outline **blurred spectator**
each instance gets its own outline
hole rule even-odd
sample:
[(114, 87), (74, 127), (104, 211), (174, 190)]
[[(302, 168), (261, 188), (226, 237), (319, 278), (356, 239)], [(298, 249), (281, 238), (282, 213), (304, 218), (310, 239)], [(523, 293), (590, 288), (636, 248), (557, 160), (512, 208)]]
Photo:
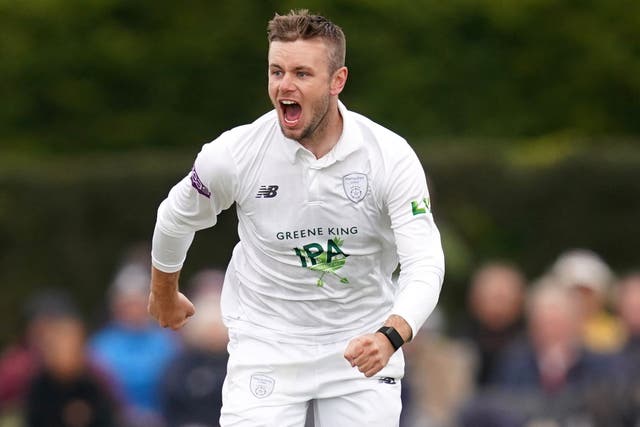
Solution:
[[(616, 305), (626, 333), (626, 341), (621, 353), (635, 354), (640, 357), (640, 272), (636, 272), (628, 275), (621, 279), (618, 286)], [(640, 371), (640, 363), (636, 366)]]
[(510, 264), (498, 262), (493, 262), (484, 265), (476, 271), (472, 279), (468, 296), (469, 318), (459, 332), (463, 338), (469, 339), (476, 348), (478, 357), (475, 383), (482, 388), (490, 383), (497, 359), (502, 350), (523, 334), (524, 327), (523, 316), (523, 308), (525, 284), (525, 278), (518, 268)]
[(168, 427), (217, 427), (219, 423), (220, 411), (222, 404), (222, 387), (226, 373), (228, 356), (226, 348), (228, 341), (227, 330), (223, 323), (220, 308), (220, 299), (224, 274), (219, 271), (207, 270), (196, 275), (190, 287), (193, 301), (198, 311), (180, 331), (184, 344), (183, 348), (167, 367), (160, 389), (163, 413)]
[(583, 248), (566, 252), (560, 256), (551, 268), (550, 275), (557, 282), (571, 291), (579, 303), (579, 312), (582, 323), (581, 327), (584, 344), (590, 349), (597, 352), (612, 352), (618, 350), (622, 344), (624, 336), (622, 327), (617, 319), (607, 311), (610, 287), (614, 278), (613, 273), (605, 262), (596, 254)]
[(532, 290), (527, 302), (528, 330), (527, 339), (513, 343), (505, 351), (497, 366), (494, 387), (485, 390), (465, 406), (458, 421), (460, 426), (474, 426), (575, 425), (621, 425), (613, 421), (612, 414), (607, 408), (610, 404), (607, 381), (611, 372), (610, 359), (603, 355), (592, 352), (583, 345), (580, 333), (581, 324), (580, 313), (580, 304), (568, 289), (549, 279), (545, 279)]
[(627, 424), (635, 426), (640, 425), (640, 272), (635, 272), (622, 278), (618, 284), (618, 290), (616, 304), (621, 319), (625, 328), (627, 337), (624, 345), (616, 358), (616, 367), (618, 371), (618, 378), (622, 378), (622, 385), (617, 402), (621, 411), (627, 419)]
[(11, 416), (18, 416), (22, 409), (29, 385), (34, 375), (38, 371), (40, 364), (40, 357), (44, 331), (51, 320), (63, 316), (67, 316), (75, 311), (67, 295), (57, 290), (47, 290), (40, 292), (29, 299), (23, 308), (24, 322), (24, 330), (18, 340), (3, 351), (0, 357), (0, 422)]
[(84, 324), (72, 314), (48, 319), (39, 337), (42, 341), (37, 344), (42, 348), (41, 357), (41, 367), (31, 383), (28, 393), (25, 412), (26, 427), (111, 427), (116, 425), (116, 409), (111, 392), (102, 376), (89, 365), (86, 353)]
[(95, 334), (90, 341), (90, 347), (94, 356), (100, 365), (110, 374), (118, 389), (125, 408), (125, 421), (127, 426), (151, 427), (162, 425), (158, 392), (160, 378), (166, 367), (168, 362), (177, 352), (179, 343), (174, 332), (157, 327), (156, 322), (152, 322), (147, 312), (147, 304), (150, 279), (147, 267), (141, 264), (127, 264), (118, 273), (110, 289), (109, 298), (112, 319), (111, 323)]
[(606, 360), (584, 347), (580, 337), (581, 317), (581, 309), (580, 302), (576, 300), (571, 292), (552, 281), (546, 281), (533, 289), (528, 302), (528, 340), (515, 343), (504, 351), (496, 370), (496, 384), (504, 388), (527, 388), (549, 393), (554, 393), (572, 386), (583, 386), (596, 381), (604, 374), (607, 367)]
[(443, 314), (437, 308), (412, 341), (403, 346), (406, 358), (405, 374), (402, 391), (403, 409), (400, 427), (443, 427), (453, 425), (459, 406), (472, 394), (474, 387), (473, 371), (474, 361), (468, 343), (450, 338), (443, 334), (445, 327)]

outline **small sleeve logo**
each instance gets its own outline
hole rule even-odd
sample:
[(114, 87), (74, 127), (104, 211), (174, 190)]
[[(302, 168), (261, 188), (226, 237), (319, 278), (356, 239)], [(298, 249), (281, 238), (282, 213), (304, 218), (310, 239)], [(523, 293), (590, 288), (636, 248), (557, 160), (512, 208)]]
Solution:
[(421, 200), (417, 201), (411, 201), (411, 205), (412, 213), (415, 216), (421, 214), (426, 214), (427, 212), (431, 212), (430, 198), (426, 197)]
[(191, 172), (191, 178), (190, 176), (192, 186), (196, 189), (197, 192), (204, 196), (208, 198), (210, 198), (211, 194), (210, 190), (203, 184), (198, 175), (194, 167)]

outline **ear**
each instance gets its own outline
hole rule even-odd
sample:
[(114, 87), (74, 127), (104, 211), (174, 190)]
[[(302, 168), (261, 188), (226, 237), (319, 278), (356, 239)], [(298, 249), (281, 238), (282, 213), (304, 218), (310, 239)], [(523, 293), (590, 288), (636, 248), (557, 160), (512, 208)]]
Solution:
[(343, 66), (336, 70), (331, 78), (330, 93), (333, 97), (341, 93), (347, 81), (348, 71), (347, 67)]

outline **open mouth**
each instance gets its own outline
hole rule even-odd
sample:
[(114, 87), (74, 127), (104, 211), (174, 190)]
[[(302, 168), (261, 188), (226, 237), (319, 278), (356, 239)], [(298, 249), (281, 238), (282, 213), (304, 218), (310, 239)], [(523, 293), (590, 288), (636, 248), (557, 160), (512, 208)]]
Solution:
[(288, 127), (292, 127), (296, 125), (300, 119), (302, 112), (301, 106), (297, 102), (289, 100), (281, 100), (280, 103), (282, 109), (284, 122)]

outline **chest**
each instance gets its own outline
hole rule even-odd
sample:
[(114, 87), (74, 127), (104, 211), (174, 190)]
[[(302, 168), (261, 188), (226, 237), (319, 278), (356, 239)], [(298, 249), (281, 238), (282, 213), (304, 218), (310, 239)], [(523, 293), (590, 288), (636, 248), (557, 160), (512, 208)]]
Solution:
[(288, 250), (293, 246), (326, 242), (331, 239), (347, 242), (352, 251), (374, 244), (381, 237), (377, 231), (387, 218), (380, 202), (373, 168), (365, 156), (354, 156), (350, 161), (338, 162), (322, 167), (306, 163), (293, 164), (285, 161), (261, 167), (255, 177), (246, 187), (244, 201), (237, 206), (240, 218), (256, 236), (261, 241), (274, 249)]

